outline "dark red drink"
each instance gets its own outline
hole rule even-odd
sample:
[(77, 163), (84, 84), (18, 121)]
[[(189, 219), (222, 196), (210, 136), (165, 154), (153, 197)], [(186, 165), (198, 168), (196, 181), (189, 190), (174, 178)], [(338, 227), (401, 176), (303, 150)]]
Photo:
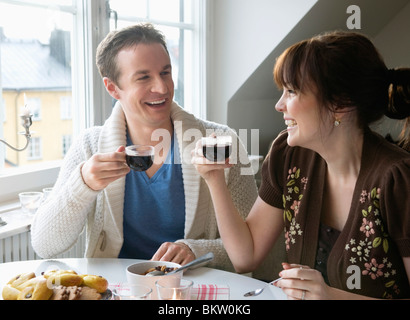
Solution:
[(213, 162), (224, 162), (230, 156), (232, 149), (232, 140), (231, 136), (219, 136), (215, 137), (208, 137), (202, 138), (202, 142), (203, 154), (207, 159)]
[(126, 155), (126, 160), (127, 164), (132, 170), (137, 171), (145, 171), (149, 169), (152, 166), (154, 157), (153, 155), (145, 156), (132, 156)]
[(149, 169), (153, 165), (154, 157), (154, 148), (151, 146), (134, 145), (126, 147), (126, 163), (132, 170), (137, 171), (145, 171)]
[(211, 161), (218, 162), (222, 162), (230, 156), (231, 150), (231, 146), (229, 145), (222, 146), (216, 145), (211, 146), (207, 145), (206, 145), (204, 146), (203, 147), (203, 153), (206, 158)]

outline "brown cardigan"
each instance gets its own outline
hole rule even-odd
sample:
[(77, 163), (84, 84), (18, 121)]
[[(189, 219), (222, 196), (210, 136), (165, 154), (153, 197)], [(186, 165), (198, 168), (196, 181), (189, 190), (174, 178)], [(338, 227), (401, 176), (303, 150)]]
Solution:
[[(365, 131), (360, 173), (356, 183), (348, 219), (329, 256), (327, 269), (330, 286), (354, 293), (379, 298), (410, 298), (410, 288), (402, 258), (410, 256), (410, 154), (367, 129)], [(326, 172), (326, 163), (316, 152), (300, 147), (291, 147), (287, 145), (287, 132), (283, 131), (275, 140), (262, 168), (262, 182), (259, 192), (260, 197), (267, 203), (275, 207), (284, 208), (285, 240), (289, 263), (298, 263), (314, 267), (317, 248)]]

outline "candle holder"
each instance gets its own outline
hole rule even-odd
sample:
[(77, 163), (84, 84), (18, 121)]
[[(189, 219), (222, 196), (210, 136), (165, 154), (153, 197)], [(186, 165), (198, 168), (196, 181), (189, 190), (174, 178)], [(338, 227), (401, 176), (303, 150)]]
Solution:
[(32, 114), (23, 114), (21, 115), (20, 116), (21, 120), (21, 124), (25, 129), (25, 131), (23, 132), (19, 132), (19, 134), (24, 135), (26, 138), (26, 145), (22, 148), (21, 149), (14, 147), (1, 138), (0, 141), (1, 142), (2, 142), (13, 150), (18, 152), (23, 151), (27, 148), (30, 142), (31, 138), (31, 134), (29, 129), (32, 124)]
[(175, 281), (169, 281), (168, 277), (171, 276), (166, 276), (156, 281), (157, 294), (159, 300), (191, 300), (191, 292), (193, 284), (193, 281), (185, 279), (180, 279), (179, 283), (175, 283)]
[[(24, 135), (26, 138), (26, 143), (24, 147), (19, 149), (19, 148), (14, 147), (1, 138), (0, 141), (1, 142), (15, 151), (20, 152), (25, 150), (28, 146), (31, 140), (31, 134), (29, 129), (32, 124), (32, 117), (33, 115), (28, 112), (23, 113), (25, 114), (20, 115), (21, 121), (21, 125), (25, 128), (25, 132), (19, 132), (19, 134)], [(0, 216), (0, 227), (8, 224), (5, 222)], [(27, 108), (26, 111), (28, 111)]]

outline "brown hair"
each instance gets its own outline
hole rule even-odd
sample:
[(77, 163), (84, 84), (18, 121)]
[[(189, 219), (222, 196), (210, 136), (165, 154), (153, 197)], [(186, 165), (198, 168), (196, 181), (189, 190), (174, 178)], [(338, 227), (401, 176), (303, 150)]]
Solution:
[(148, 44), (157, 43), (161, 44), (169, 55), (164, 35), (159, 30), (155, 29), (153, 25), (148, 23), (139, 24), (110, 32), (101, 42), (97, 48), (96, 57), (96, 64), (102, 77), (107, 77), (113, 81), (118, 86), (118, 80), (120, 76), (116, 61), (118, 53), (123, 49), (138, 45), (140, 43)]
[[(357, 110), (359, 125), (364, 127), (380, 119), (385, 115), (394, 119), (407, 119), (410, 115), (410, 68), (388, 69), (376, 48), (367, 37), (359, 33), (342, 31), (336, 31), (322, 34), (307, 40), (297, 43), (285, 50), (277, 60), (274, 70), (274, 80), (280, 89), (286, 87), (303, 93), (307, 90), (315, 92), (319, 103), (332, 111), (344, 112), (353, 109)], [(407, 121), (402, 133), (402, 138), (407, 141), (407, 147), (410, 140), (410, 136), (407, 125), (410, 121)]]

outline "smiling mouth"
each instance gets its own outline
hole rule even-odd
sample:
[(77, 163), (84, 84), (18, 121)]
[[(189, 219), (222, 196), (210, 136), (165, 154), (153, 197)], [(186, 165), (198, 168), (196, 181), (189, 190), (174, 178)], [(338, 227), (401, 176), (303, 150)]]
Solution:
[(147, 102), (146, 103), (148, 106), (155, 107), (163, 106), (166, 102), (168, 100), (164, 99), (160, 99), (162, 100), (159, 100)]
[(285, 120), (285, 123), (289, 129), (290, 128), (295, 127), (297, 124), (298, 123), (294, 120)]

